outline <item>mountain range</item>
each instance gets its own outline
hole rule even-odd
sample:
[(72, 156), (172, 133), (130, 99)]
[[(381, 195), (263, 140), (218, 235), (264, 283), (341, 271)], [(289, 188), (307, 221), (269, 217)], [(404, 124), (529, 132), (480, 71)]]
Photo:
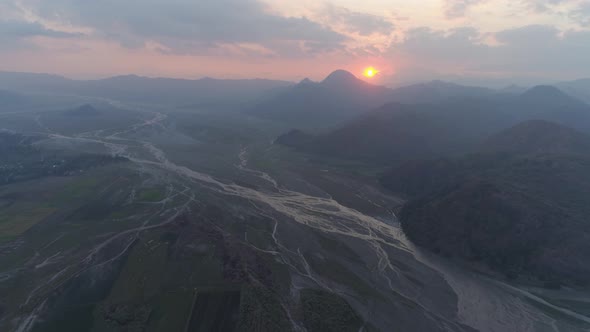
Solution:
[(455, 98), (490, 96), (496, 94), (494, 90), (484, 88), (464, 86), (440, 81), (435, 81), (392, 89), (368, 83), (343, 70), (337, 70), (320, 82), (313, 82), (307, 79), (292, 87), (286, 89), (255, 105), (249, 110), (251, 114), (281, 122), (285, 122), (300, 128), (323, 128), (336, 126), (361, 115), (370, 110), (388, 103), (402, 103), (406, 104), (429, 103), (436, 103)]
[[(477, 97), (457, 97), (433, 103), (418, 103), (412, 104), (390, 103), (356, 117), (333, 130), (324, 131), (312, 138), (294, 140), (291, 136), (292, 132), (278, 138), (277, 143), (292, 141), (290, 145), (307, 151), (354, 159), (361, 159), (388, 163), (410, 159), (458, 155), (476, 150), (483, 141), (492, 134), (524, 121), (537, 119), (551, 121), (583, 131), (590, 131), (590, 106), (574, 98), (551, 86), (537, 86), (517, 95), (496, 94)], [(298, 140), (301, 144), (292, 144)]]
[[(286, 81), (259, 79), (230, 80), (207, 78), (193, 80), (166, 78), (153, 78), (130, 75), (92, 80), (73, 80), (58, 75), (14, 72), (0, 72), (0, 90), (13, 91), (19, 93), (31, 93), (75, 95), (103, 98), (129, 102), (145, 102), (179, 106), (198, 106), (209, 107), (232, 106), (242, 109), (245, 107), (250, 114), (289, 123), (301, 127), (324, 127), (340, 124), (371, 109), (393, 102), (408, 104), (423, 103), (437, 103), (451, 99), (488, 97), (499, 95), (519, 94), (525, 88), (518, 88), (497, 90), (462, 85), (441, 81), (433, 81), (392, 89), (368, 83), (343, 70), (336, 70), (319, 83), (306, 79), (296, 84)], [(555, 87), (580, 100), (590, 104), (590, 78), (575, 81), (556, 83)]]
[(221, 104), (231, 105), (254, 101), (267, 94), (271, 93), (276, 89), (282, 88), (292, 85), (292, 82), (261, 79), (229, 80), (206, 78), (195, 80), (163, 78), (152, 78), (130, 75), (94, 80), (72, 80), (56, 75), (4, 72), (0, 72), (0, 89), (30, 93), (43, 93), (86, 96), (110, 99), (129, 102), (169, 104), (179, 106), (190, 105), (217, 106)]
[(306, 79), (296, 85), (268, 98), (253, 106), (248, 112), (256, 116), (262, 117), (303, 127), (327, 126), (336, 124), (346, 119), (352, 118), (369, 108), (377, 107), (388, 101), (392, 90), (364, 82), (348, 72), (340, 70), (332, 73), (322, 81), (318, 83)]

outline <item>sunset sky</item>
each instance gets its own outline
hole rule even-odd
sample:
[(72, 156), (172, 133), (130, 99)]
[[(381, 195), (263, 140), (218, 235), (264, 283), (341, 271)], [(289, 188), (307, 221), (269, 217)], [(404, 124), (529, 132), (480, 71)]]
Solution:
[(377, 83), (391, 85), (433, 79), (443, 79), (474, 83), (501, 84), (566, 80), (590, 76), (590, 0), (335, 0), (331, 1), (303, 0), (96, 0), (0, 0), (0, 70), (55, 73), (74, 78), (95, 78), (124, 74), (194, 78), (207, 76), (223, 78), (264, 78), (298, 80), (309, 77), (318, 81), (334, 69), (344, 68), (360, 76), (366, 67), (373, 66), (380, 72), (372, 79)]

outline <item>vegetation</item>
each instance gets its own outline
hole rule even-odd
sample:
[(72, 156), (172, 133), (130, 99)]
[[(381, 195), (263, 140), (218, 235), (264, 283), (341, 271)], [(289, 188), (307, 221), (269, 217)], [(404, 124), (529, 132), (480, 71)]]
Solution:
[(243, 289), (240, 307), (240, 316), (237, 331), (244, 331), (272, 332), (276, 331), (292, 331), (291, 325), (285, 312), (278, 298), (269, 290), (263, 287), (255, 286), (247, 286)]
[(198, 292), (196, 298), (193, 311), (188, 330), (198, 332), (218, 331), (221, 332), (232, 332), (236, 330), (240, 306), (240, 291), (206, 291), (202, 292)]
[(336, 294), (322, 290), (310, 289), (302, 289), (300, 296), (303, 315), (303, 322), (306, 328), (310, 332), (356, 332), (363, 326), (363, 322), (361, 318), (345, 300)]
[(149, 202), (159, 202), (165, 199), (165, 193), (162, 189), (156, 188), (146, 188), (148, 189), (143, 189), (139, 191), (138, 198), (140, 201)]
[(124, 158), (90, 154), (74, 155), (63, 152), (37, 149), (33, 144), (36, 138), (13, 133), (4, 132), (0, 132), (0, 153), (2, 156), (0, 163), (0, 185), (35, 179), (46, 176), (65, 176), (77, 174), (89, 169), (103, 165), (124, 160)]

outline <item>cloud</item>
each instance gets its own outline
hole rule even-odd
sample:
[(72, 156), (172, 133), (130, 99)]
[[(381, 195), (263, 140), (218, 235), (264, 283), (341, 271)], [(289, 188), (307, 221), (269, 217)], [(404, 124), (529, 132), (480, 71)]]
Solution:
[(284, 48), (280, 45), (286, 41), (301, 45), (310, 44), (314, 45), (313, 49), (331, 49), (348, 39), (343, 35), (305, 17), (285, 17), (273, 14), (258, 0), (217, 0), (213, 1), (171, 0), (166, 1), (156, 0), (107, 0), (97, 1), (75, 0), (23, 0), (22, 4), (44, 19), (71, 23), (78, 26), (92, 28), (97, 36), (116, 41), (126, 47), (142, 47), (149, 42), (159, 44), (170, 53), (193, 53), (205, 52), (230, 45), (250, 44), (254, 43), (279, 52)]
[(586, 0), (522, 0), (525, 5), (531, 10), (537, 13), (546, 13), (569, 17), (573, 22), (577, 23), (583, 27), (590, 27), (590, 2)]
[(555, 11), (555, 7), (559, 5), (576, 2), (578, 0), (522, 0), (526, 7), (535, 12), (542, 13), (551, 12)]
[(7, 38), (24, 38), (28, 37), (41, 36), (57, 38), (66, 38), (79, 36), (82, 34), (76, 33), (72, 33), (49, 29), (37, 22), (30, 22), (11, 20), (13, 21), (5, 20), (0, 20), (0, 36)]
[(399, 43), (394, 45), (394, 52), (401, 52), (417, 60), (422, 59), (429, 62), (436, 61), (448, 62), (455, 61), (462, 63), (473, 61), (485, 55), (489, 47), (481, 41), (482, 37), (480, 33), (477, 29), (470, 27), (465, 27), (449, 30), (436, 30), (426, 27), (412, 29), (406, 32), (404, 40)]
[(0, 49), (5, 50), (15, 48), (30, 48), (34, 47), (34, 44), (30, 43), (30, 38), (37, 37), (62, 38), (72, 38), (81, 36), (81, 34), (61, 31), (50, 29), (37, 22), (28, 22), (20, 20), (6, 19), (0, 19)]
[(585, 27), (590, 27), (590, 2), (584, 2), (570, 12), (570, 17), (581, 25)]
[(343, 7), (340, 7), (329, 4), (326, 5), (321, 14), (333, 23), (342, 25), (348, 32), (357, 33), (362, 36), (368, 36), (374, 34), (389, 35), (394, 31), (395, 27), (393, 23), (388, 18), (381, 16), (353, 11)]
[(487, 1), (488, 0), (445, 0), (444, 11), (446, 17), (452, 19), (456, 18), (463, 17), (471, 7), (478, 5)]
[(434, 30), (426, 27), (409, 30), (402, 41), (394, 44), (387, 55), (396, 61), (404, 64), (406, 79), (412, 81), (412, 71), (420, 72), (423, 77), (428, 71), (431, 76), (454, 75), (469, 75), (483, 77), (502, 77), (508, 79), (512, 77), (534, 77), (546, 79), (551, 78), (590, 76), (590, 69), (587, 65), (590, 52), (590, 31), (586, 30), (577, 31), (571, 30), (562, 31), (552, 26), (540, 25), (531, 25), (518, 28), (508, 29), (490, 33), (485, 33), (471, 27), (448, 30)]
[(559, 30), (553, 26), (543, 25), (531, 25), (528, 26), (500, 31), (494, 34), (496, 40), (502, 44), (516, 47), (523, 45), (529, 46), (532, 44), (550, 44), (556, 42), (558, 39)]

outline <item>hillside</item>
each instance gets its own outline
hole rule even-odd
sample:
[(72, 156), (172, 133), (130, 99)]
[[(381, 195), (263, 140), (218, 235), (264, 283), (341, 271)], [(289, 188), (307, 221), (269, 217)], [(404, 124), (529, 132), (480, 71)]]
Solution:
[(557, 153), (561, 152), (578, 153), (590, 153), (590, 137), (587, 136), (571, 128), (559, 125), (552, 122), (541, 120), (530, 120), (517, 125), (492, 136), (483, 144), (482, 149), (488, 152), (530, 153)]
[[(23, 101), (23, 97), (15, 93), (9, 91), (1, 90), (0, 91), (0, 107), (2, 107), (3, 108), (21, 104)], [(1, 113), (2, 109), (0, 109)]]
[[(391, 103), (356, 118), (336, 129), (317, 136), (312, 143), (303, 144), (297, 148), (307, 151), (347, 158), (392, 163), (409, 160), (461, 155), (465, 153), (477, 151), (489, 136), (524, 121), (537, 120), (553, 121), (557, 124), (570, 126), (582, 131), (590, 131), (590, 106), (570, 97), (553, 87), (535, 87), (520, 95), (512, 96), (498, 95), (475, 98), (457, 98), (434, 104), (407, 104)], [(508, 137), (506, 141), (510, 142), (515, 137)], [(554, 140), (549, 136), (547, 142)]]
[[(390, 171), (380, 181), (393, 191), (405, 193), (410, 199), (399, 215), (404, 230), (412, 241), (437, 253), (485, 263), (510, 277), (534, 277), (545, 283), (567, 283), (586, 284), (590, 279), (590, 268), (584, 263), (590, 259), (590, 225), (586, 220), (590, 212), (590, 160), (589, 137), (559, 125), (540, 121), (532, 121), (518, 125), (492, 137), (485, 143), (483, 153), (455, 159), (415, 162), (405, 164)], [(544, 142), (551, 142), (545, 148), (541, 148)]]
[(290, 147), (297, 147), (305, 145), (312, 142), (314, 138), (314, 136), (307, 134), (300, 130), (294, 129), (278, 137), (277, 138), (274, 143)]
[(558, 83), (556, 86), (566, 93), (579, 99), (589, 104), (590, 104), (590, 78), (582, 79), (573, 81), (565, 82)]

